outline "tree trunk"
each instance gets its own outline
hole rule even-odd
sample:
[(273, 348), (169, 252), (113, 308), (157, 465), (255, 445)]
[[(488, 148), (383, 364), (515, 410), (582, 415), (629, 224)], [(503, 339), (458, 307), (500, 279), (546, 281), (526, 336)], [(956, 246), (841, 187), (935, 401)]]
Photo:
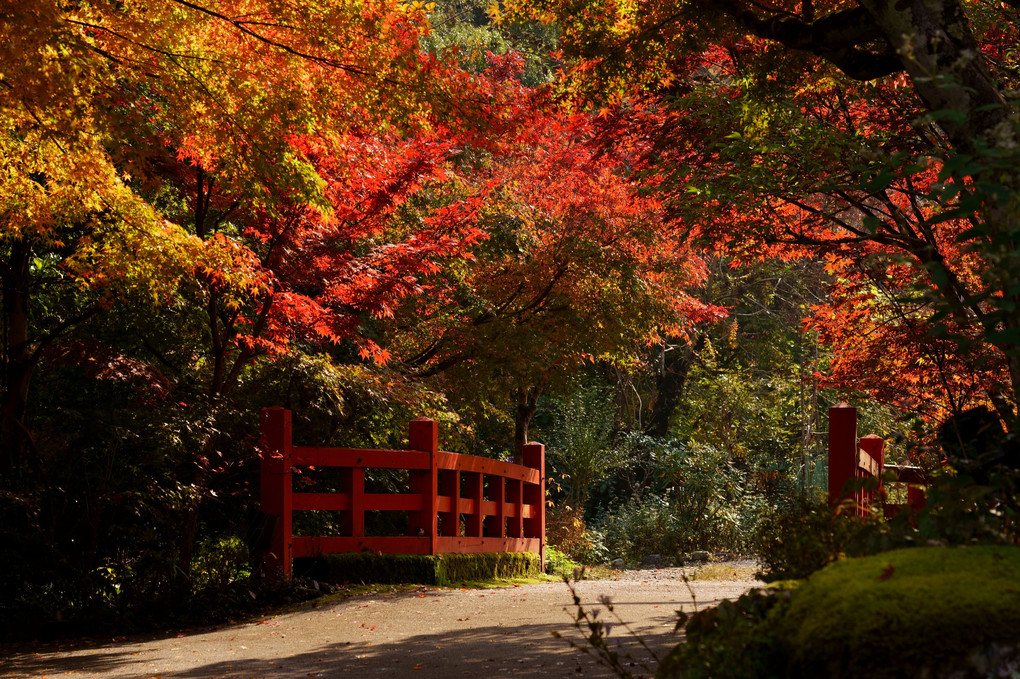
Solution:
[(668, 436), (671, 419), (682, 398), (690, 370), (699, 352), (705, 344), (707, 333), (701, 332), (692, 344), (686, 344), (664, 353), (661, 370), (656, 377), (656, 395), (652, 405), (652, 413), (644, 430), (647, 435), (659, 438)]
[(542, 392), (542, 388), (537, 386), (517, 389), (517, 402), (515, 414), (514, 462), (520, 464), (523, 459), (523, 447), (528, 441), (528, 431), (530, 422), (537, 410), (538, 401)]
[(25, 447), (28, 441), (28, 431), (25, 423), (29, 386), (32, 377), (33, 359), (30, 349), (28, 312), (31, 247), (21, 239), (12, 243), (9, 258), (2, 275), (4, 352), (3, 379), (3, 415), (0, 448), (4, 469), (9, 468), (23, 461)]
[(958, 0), (862, 0), (861, 5), (866, 9), (899, 57), (900, 62), (911, 79), (913, 87), (930, 111), (952, 111), (957, 115), (940, 117), (937, 121), (957, 152), (974, 155), (979, 162), (986, 149), (1005, 148), (1016, 141), (1016, 132), (1011, 123), (1013, 116), (1000, 87), (985, 65), (984, 57), (973, 35), (965, 12)]

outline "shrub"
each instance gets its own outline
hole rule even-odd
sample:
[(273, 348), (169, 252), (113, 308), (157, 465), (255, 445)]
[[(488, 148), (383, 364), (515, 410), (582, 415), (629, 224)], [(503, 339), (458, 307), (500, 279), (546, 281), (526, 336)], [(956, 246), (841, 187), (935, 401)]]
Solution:
[(569, 577), (573, 576), (573, 573), (583, 565), (574, 560), (567, 554), (555, 547), (547, 545), (546, 550), (546, 572), (552, 574)]
[(610, 555), (631, 562), (638, 562), (645, 556), (653, 553), (678, 557), (689, 544), (682, 521), (668, 499), (655, 495), (632, 498), (620, 508), (603, 519), (601, 530), (605, 536), (605, 546)]
[(609, 558), (601, 531), (589, 528), (585, 525), (583, 509), (566, 506), (553, 506), (547, 513), (546, 536), (548, 544), (554, 546), (570, 559), (586, 565), (592, 565), (606, 562)]
[(719, 605), (689, 616), (681, 612), (679, 624), (685, 628), (685, 642), (678, 645), (661, 661), (655, 676), (660, 679), (747, 679), (753, 677), (781, 677), (785, 663), (784, 648), (769, 620), (777, 618), (783, 609), (789, 607), (790, 590), (770, 589), (754, 589), (735, 600), (723, 600)]
[(627, 441), (632, 457), (651, 467), (648, 477), (655, 480), (650, 489), (607, 511), (599, 522), (609, 554), (634, 561), (652, 553), (676, 555), (695, 550), (727, 551), (745, 553), (751, 548), (754, 531), (767, 502), (750, 481), (756, 471), (736, 467), (722, 451), (710, 446), (698, 445), (686, 446), (677, 441), (634, 435)]
[(565, 493), (567, 502), (572, 507), (583, 507), (590, 496), (590, 487), (607, 474), (626, 463), (628, 453), (624, 447), (613, 445), (613, 435), (615, 408), (610, 391), (580, 384), (567, 400), (553, 403), (552, 425), (545, 431), (549, 462)]
[(758, 556), (762, 579), (769, 581), (805, 578), (850, 551), (859, 555), (866, 528), (875, 523), (874, 519), (857, 517), (853, 513), (833, 510), (823, 501), (803, 500), (773, 509), (759, 521), (754, 540), (754, 551)]
[(215, 539), (207, 539), (199, 544), (196, 556), (192, 564), (192, 583), (195, 591), (223, 589), (233, 583), (246, 578), (250, 575), (250, 560), (247, 546), (238, 536), (225, 536)]
[(569, 554), (579, 547), (584, 540), (585, 529), (584, 512), (583, 508), (577, 508), (566, 505), (559, 504), (548, 508), (546, 516), (546, 536), (547, 542), (554, 545), (565, 553)]

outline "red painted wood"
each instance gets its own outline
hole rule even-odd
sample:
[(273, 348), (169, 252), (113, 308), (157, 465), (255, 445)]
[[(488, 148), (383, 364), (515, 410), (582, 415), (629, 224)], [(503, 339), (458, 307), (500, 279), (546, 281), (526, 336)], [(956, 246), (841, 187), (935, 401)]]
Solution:
[(882, 437), (875, 435), (868, 435), (860, 438), (859, 443), (860, 449), (867, 453), (875, 462), (878, 466), (880, 474), (884, 464), (885, 441)]
[(350, 511), (351, 501), (350, 493), (292, 493), (292, 511)]
[(920, 485), (910, 484), (907, 491), (908, 495), (908, 500), (907, 505), (911, 511), (917, 511), (924, 508), (926, 505), (926, 489)]
[(523, 531), (524, 509), (523, 501), (522, 482), (518, 480), (507, 480), (507, 522), (507, 536), (512, 537), (519, 538), (523, 537)]
[(538, 471), (539, 477), (536, 484), (524, 483), (522, 490), (523, 502), (533, 507), (532, 515), (523, 520), (523, 533), (525, 538), (534, 538), (538, 540), (538, 548), (542, 570), (545, 571), (545, 538), (546, 524), (545, 520), (546, 496), (545, 488), (546, 480), (544, 445), (537, 443), (529, 443), (524, 445), (522, 453), (522, 461), (524, 465)]
[(316, 537), (294, 537), (294, 557), (317, 556), (321, 554), (337, 552), (359, 552), (366, 550), (383, 553), (398, 554), (430, 554), (431, 539), (427, 537), (404, 536), (364, 537), (318, 536)]
[(482, 537), (483, 517), (483, 476), (479, 473), (468, 472), (464, 474), (464, 482), (467, 501), (470, 505), (465, 511), (467, 515), (465, 521), (465, 535), (478, 538)]
[(423, 499), (420, 495), (414, 494), (365, 494), (364, 506), (365, 510), (402, 511), (423, 512)]
[(868, 477), (878, 477), (881, 473), (881, 464), (872, 455), (867, 452), (863, 446), (866, 442), (864, 438), (859, 441), (862, 447), (858, 452), (858, 470)]
[(847, 495), (844, 486), (850, 478), (867, 478), (874, 475), (880, 480), (877, 491), (858, 491), (853, 498), (862, 506), (860, 513), (864, 513), (864, 505), (880, 501), (884, 503), (883, 514), (887, 517), (895, 516), (904, 506), (900, 505), (884, 504), (885, 496), (882, 475), (885, 470), (895, 470), (898, 483), (908, 483), (908, 502), (905, 506), (914, 511), (924, 506), (924, 486), (928, 486), (928, 478), (924, 471), (917, 467), (885, 464), (885, 443), (882, 438), (874, 435), (865, 436), (857, 440), (856, 410), (844, 403), (830, 408), (829, 435), (829, 504), (834, 504)]
[(875, 435), (868, 435), (860, 438), (859, 443), (860, 450), (871, 463), (868, 467), (868, 473), (879, 481), (876, 490), (865, 492), (864, 503), (868, 505), (884, 500), (884, 491), (882, 481), (882, 474), (884, 466), (884, 456), (885, 440)]
[(857, 410), (848, 404), (842, 403), (829, 408), (828, 444), (829, 458), (828, 481), (829, 504), (834, 505), (846, 496), (845, 486), (856, 474), (858, 445), (857, 444)]
[(486, 525), (484, 531), (485, 537), (493, 537), (502, 538), (506, 536), (506, 518), (505, 478), (497, 476), (489, 476), (489, 490), (492, 506), (492, 515), (485, 519)]
[(494, 537), (475, 537), (463, 536), (461, 537), (439, 537), (437, 543), (438, 553), (472, 553), (495, 552), (523, 552), (528, 551), (541, 552), (541, 542), (538, 538), (532, 539), (498, 538)]
[(411, 512), (409, 516), (409, 534), (428, 536), (431, 541), (431, 554), (435, 554), (435, 539), (437, 535), (437, 514), (436, 509), (438, 490), (438, 424), (432, 420), (421, 418), (411, 421), (409, 429), (409, 449), (423, 452), (429, 465), (423, 471), (414, 470), (409, 473), (412, 494), (416, 493), (421, 497), (422, 507), (420, 511)]
[(269, 551), (264, 556), (263, 562), (267, 573), (273, 577), (289, 578), (291, 574), (292, 556), (292, 518), (293, 502), (291, 464), (291, 412), (282, 408), (266, 408), (261, 411), (260, 420), (261, 475), (260, 496), (261, 510), (275, 519)]
[(505, 478), (522, 480), (531, 483), (538, 483), (538, 474), (535, 469), (524, 466), (498, 460), (469, 455), (444, 452), (439, 452), (439, 469), (445, 469), (456, 470), (464, 472), (477, 472), (489, 475), (497, 475)]
[(391, 468), (400, 469), (414, 469), (425, 470), (429, 469), (429, 460), (418, 451), (413, 450), (409, 451), (312, 447), (294, 447), (292, 464), (296, 466), (309, 465), (328, 467)]
[[(329, 552), (370, 550), (385, 553), (431, 554), (448, 552), (538, 551), (544, 559), (545, 495), (544, 449), (539, 443), (525, 446), (524, 465), (438, 451), (438, 425), (430, 420), (415, 420), (410, 425), (409, 450), (399, 451), (291, 446), (291, 413), (278, 407), (263, 410), (261, 422), (262, 482), (259, 496), (263, 511), (276, 518), (271, 548), (264, 556), (268, 574), (289, 578), (293, 556), (310, 556)], [(292, 467), (302, 465), (340, 468), (340, 493), (292, 493)], [(292, 511), (336, 511), (341, 513), (341, 536), (292, 537)], [(410, 494), (366, 494), (364, 486), (365, 468), (408, 468)], [(408, 511), (410, 536), (365, 536), (365, 511)], [(443, 536), (437, 533), (439, 513), (443, 513)], [(464, 535), (459, 535), (461, 514), (465, 517)], [(484, 496), (487, 481), (489, 498)]]
[(455, 470), (447, 470), (439, 469), (438, 474), (438, 491), (440, 495), (437, 499), (437, 511), (439, 518), (439, 534), (446, 536), (456, 536), (460, 535), (459, 497), (460, 493), (460, 473)]
[(929, 482), (928, 476), (924, 470), (919, 467), (903, 465), (886, 465), (886, 469), (892, 470), (896, 472), (898, 482), (927, 486)]
[(363, 468), (352, 467), (352, 468), (341, 469), (340, 475), (341, 481), (341, 488), (351, 497), (350, 510), (342, 517), (341, 530), (347, 535), (355, 537), (363, 536), (365, 532), (365, 522), (364, 515), (365, 507), (364, 472)]
[(357, 537), (364, 536), (365, 532), (365, 518), (364, 513), (367, 508), (367, 495), (365, 492), (365, 472), (363, 468), (350, 468), (352, 482), (351, 483), (352, 507), (351, 511), (352, 523), (352, 536)]

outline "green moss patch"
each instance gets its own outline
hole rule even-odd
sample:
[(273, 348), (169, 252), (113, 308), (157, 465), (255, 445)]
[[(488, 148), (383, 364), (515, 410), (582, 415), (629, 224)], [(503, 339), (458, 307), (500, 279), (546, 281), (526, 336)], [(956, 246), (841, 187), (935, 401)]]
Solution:
[(805, 580), (776, 583), (693, 615), (686, 626), (686, 641), (673, 649), (658, 667), (657, 679), (848, 678), (888, 679), (914, 677), (965, 679), (1006, 676), (1020, 667), (1020, 546), (975, 546), (958, 548), (913, 548), (835, 562)]
[(449, 554), (431, 555), (392, 555), (368, 553), (342, 553), (295, 561), (295, 572), (324, 582), (337, 583), (412, 583), (442, 586), (456, 583), (519, 579), (539, 576), (541, 572), (539, 554), (526, 552), (517, 553)]
[(980, 546), (961, 548), (920, 548), (900, 550), (835, 563), (814, 574), (792, 594), (789, 608), (778, 622), (778, 634), (790, 648), (791, 676), (869, 677), (900, 677), (905, 668), (937, 670), (937, 675), (951, 666), (962, 666), (997, 645), (1014, 646), (1020, 643), (1020, 549), (1013, 547)]

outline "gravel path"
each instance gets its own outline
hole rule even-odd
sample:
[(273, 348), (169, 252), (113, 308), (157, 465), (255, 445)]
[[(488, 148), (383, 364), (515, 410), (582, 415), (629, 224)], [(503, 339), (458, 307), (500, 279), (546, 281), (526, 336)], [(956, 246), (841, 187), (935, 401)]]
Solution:
[[(581, 643), (582, 635), (571, 626), (575, 611), (568, 588), (563, 582), (482, 590), (437, 589), (364, 595), (333, 603), (308, 603), (299, 610), (248, 623), (171, 637), (159, 637), (108, 643), (72, 643), (33, 649), (21, 647), (0, 657), (0, 677), (204, 678), (295, 677), (395, 677), (414, 670), (413, 679), (454, 679), (458, 677), (610, 677), (610, 672), (570, 646), (568, 639)], [(576, 588), (584, 606), (603, 608), (599, 600), (610, 598), (617, 614), (642, 636), (654, 652), (660, 656), (679, 641), (673, 630), (676, 609), (693, 610), (692, 594), (676, 569), (625, 571), (616, 579), (579, 582)], [(715, 564), (711, 576), (733, 579), (694, 580), (690, 584), (700, 608), (737, 596), (756, 584), (747, 567)], [(649, 656), (618, 626), (610, 635), (639, 661), (648, 662)], [(651, 675), (636, 665), (633, 673)]]

